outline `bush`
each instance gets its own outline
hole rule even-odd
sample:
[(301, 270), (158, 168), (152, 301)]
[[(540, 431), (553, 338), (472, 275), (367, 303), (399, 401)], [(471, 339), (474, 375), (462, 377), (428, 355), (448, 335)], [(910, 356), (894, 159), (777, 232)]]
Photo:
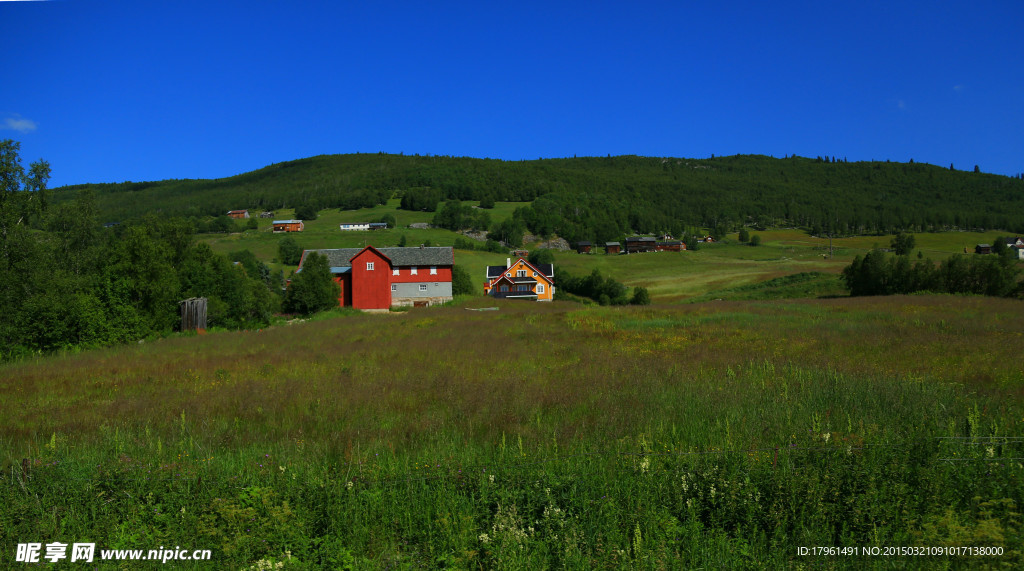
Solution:
[(312, 204), (304, 204), (296, 207), (294, 215), (296, 219), (305, 221), (316, 220), (318, 216), (318, 208)]
[(554, 252), (550, 249), (543, 248), (532, 251), (529, 255), (528, 260), (530, 263), (535, 265), (540, 264), (554, 264)]
[(340, 293), (340, 286), (333, 280), (328, 263), (327, 257), (312, 251), (307, 257), (303, 265), (302, 271), (294, 274), (286, 292), (283, 306), (285, 311), (305, 314), (309, 314), (337, 306)]
[(284, 264), (289, 265), (298, 265), (301, 260), (303, 250), (295, 241), (291, 236), (287, 236), (280, 240), (278, 247), (279, 260)]
[(891, 242), (891, 247), (897, 255), (906, 255), (910, 253), (915, 246), (915, 236), (901, 232), (895, 236)]
[(752, 246), (759, 246), (761, 243), (761, 237), (755, 234), (750, 236), (749, 244)]
[(649, 305), (651, 302), (650, 296), (648, 290), (645, 288), (638, 286), (634, 288), (634, 292), (632, 297), (630, 300), (630, 305)]
[(458, 265), (454, 265), (452, 269), (452, 291), (453, 295), (471, 295), (474, 293), (472, 279), (467, 270), (462, 266)]

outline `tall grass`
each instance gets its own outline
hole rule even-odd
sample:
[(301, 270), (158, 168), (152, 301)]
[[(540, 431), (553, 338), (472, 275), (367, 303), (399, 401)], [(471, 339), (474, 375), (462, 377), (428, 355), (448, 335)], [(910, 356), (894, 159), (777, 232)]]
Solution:
[(898, 561), (909, 566), (1019, 565), (1024, 474), (1022, 434), (1024, 370), (1017, 355), (1024, 319), (1019, 302), (949, 295), (789, 302), (726, 302), (679, 307), (583, 308), (574, 305), (498, 303), (499, 311), (473, 312), (456, 306), (388, 315), (358, 315), (249, 332), (187, 337), (9, 365), (0, 370), (0, 451), (3, 470), (0, 507), (0, 551), (6, 559), (18, 542), (91, 541), (106, 547), (143, 548), (172, 545), (215, 549), (213, 568), (245, 568), (263, 560), (298, 568), (527, 568), (592, 566), (634, 568), (891, 565), (878, 558), (824, 559), (797, 555), (799, 546), (1002, 546), (999, 558), (928, 557)]

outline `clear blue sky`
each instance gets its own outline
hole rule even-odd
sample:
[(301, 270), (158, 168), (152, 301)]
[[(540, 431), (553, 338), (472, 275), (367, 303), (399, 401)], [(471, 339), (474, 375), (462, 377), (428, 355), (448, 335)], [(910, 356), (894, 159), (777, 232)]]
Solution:
[(53, 165), (52, 186), (78, 183), (226, 177), (277, 162), (321, 154), (377, 151), (512, 159), (617, 154), (687, 157), (736, 154), (797, 155), (926, 162), (1004, 174), (1024, 173), (1024, 5), (1023, 1), (687, 2), (307, 2), (210, 0), (165, 2), (57, 0), (33, 2), (0, 1), (0, 137), (21, 141), (24, 162), (44, 158)]

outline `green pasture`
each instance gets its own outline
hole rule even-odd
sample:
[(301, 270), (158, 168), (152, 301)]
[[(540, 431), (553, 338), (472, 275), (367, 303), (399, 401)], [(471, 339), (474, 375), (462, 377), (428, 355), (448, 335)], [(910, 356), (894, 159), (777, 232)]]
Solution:
[(825, 568), (1015, 568), (1024, 564), (1022, 546), (1024, 371), (1018, 357), (1024, 323), (1019, 301), (957, 296), (905, 296), (884, 298), (699, 303), (637, 307), (585, 307), (572, 303), (531, 304), (471, 298), (450, 306), (387, 314), (352, 314), (253, 331), (177, 337), (86, 352), (60, 354), (0, 365), (0, 557), (11, 562), (17, 543), (95, 541), (98, 548), (147, 548), (168, 545), (213, 550), (212, 562), (175, 568), (296, 569), (778, 568), (823, 566), (822, 557), (801, 556), (798, 546), (946, 546), (999, 549), (999, 554), (829, 558)]

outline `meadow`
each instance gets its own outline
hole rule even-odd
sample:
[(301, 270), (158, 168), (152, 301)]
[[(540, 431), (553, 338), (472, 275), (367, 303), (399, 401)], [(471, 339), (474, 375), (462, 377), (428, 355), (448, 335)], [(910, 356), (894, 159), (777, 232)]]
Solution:
[[(1024, 337), (1024, 313), (1018, 300), (955, 296), (725, 301), (680, 304), (669, 298), (645, 307), (587, 307), (572, 303), (528, 304), (471, 298), (443, 307), (379, 315), (348, 314), (255, 331), (178, 336), (134, 345), (47, 357), (0, 366), (0, 553), (7, 563), (18, 542), (95, 541), (99, 547), (152, 548), (165, 544), (213, 551), (213, 561), (193, 568), (420, 568), (487, 569), (582, 568), (899, 568), (1020, 567), (1024, 562), (1020, 508), (1024, 496), (1024, 369), (1018, 353)], [(997, 547), (1001, 555), (845, 556), (799, 555), (798, 547)], [(722, 246), (718, 257), (774, 256), (785, 250), (787, 237), (766, 237), (767, 247)], [(559, 259), (609, 263), (640, 258), (563, 255)]]

